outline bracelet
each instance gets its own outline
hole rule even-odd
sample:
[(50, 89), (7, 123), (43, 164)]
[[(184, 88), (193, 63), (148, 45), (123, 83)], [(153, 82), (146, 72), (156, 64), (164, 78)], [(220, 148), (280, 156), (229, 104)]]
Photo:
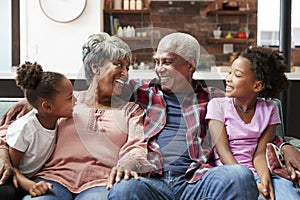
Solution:
[(287, 142), (283, 142), (279, 147), (281, 151), (283, 147), (283, 146), (287, 145), (291, 145), (291, 144)]

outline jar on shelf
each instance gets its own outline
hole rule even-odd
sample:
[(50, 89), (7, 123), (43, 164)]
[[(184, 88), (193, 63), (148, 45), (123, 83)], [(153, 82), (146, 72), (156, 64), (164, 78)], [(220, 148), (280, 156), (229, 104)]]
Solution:
[(118, 10), (122, 9), (122, 0), (114, 0), (113, 3), (113, 9)]

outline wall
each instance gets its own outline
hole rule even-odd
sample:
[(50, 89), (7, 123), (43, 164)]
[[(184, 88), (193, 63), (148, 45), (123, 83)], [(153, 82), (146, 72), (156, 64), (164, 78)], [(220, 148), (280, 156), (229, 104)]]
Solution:
[[(110, 22), (109, 18), (111, 15), (119, 19), (122, 27), (129, 25), (133, 25), (136, 29), (142, 27), (146, 28), (149, 27), (150, 36), (152, 30), (160, 32), (160, 37), (172, 31), (178, 31), (188, 33), (195, 37), (206, 51), (211, 55), (214, 60), (214, 64), (219, 65), (230, 65), (230, 53), (224, 53), (223, 48), (223, 44), (229, 42), (224, 40), (211, 40), (213, 37), (213, 31), (219, 26), (221, 26), (222, 32), (221, 38), (224, 38), (227, 33), (231, 32), (234, 38), (241, 27), (248, 27), (250, 30), (250, 35), (251, 41), (247, 40), (231, 40), (234, 52), (240, 52), (250, 45), (256, 45), (257, 25), (257, 16), (256, 12), (248, 14), (237, 12), (237, 15), (233, 14), (230, 15), (212, 14), (208, 11), (214, 11), (222, 8), (222, 0), (210, 1), (152, 1), (149, 8), (150, 12), (146, 12), (141, 14), (137, 13), (133, 14), (128, 12), (119, 12), (122, 14), (115, 14), (119, 11), (110, 13), (109, 9), (111, 9), (110, 0), (106, 0), (106, 9), (108, 10), (105, 15), (104, 30), (110, 33)], [(153, 35), (154, 40), (149, 41), (137, 39), (130, 39), (124, 38), (133, 50), (141, 46), (136, 43), (141, 43), (145, 48), (139, 48), (139, 51), (135, 51), (137, 59), (137, 62), (144, 61), (152, 61), (152, 56), (157, 38)], [(257, 10), (257, 0), (248, 0), (250, 10)], [(240, 9), (246, 9), (246, 1), (240, 1)]]
[[(32, 61), (37, 61), (43, 66), (45, 70), (52, 70), (64, 73), (77, 73), (81, 67), (82, 63), (81, 58), (81, 46), (90, 34), (99, 32), (102, 28), (102, 20), (101, 22), (103, 1), (87, 0), (87, 4), (85, 10), (79, 18), (69, 23), (61, 23), (50, 20), (49, 18), (45, 16), (39, 6), (39, 0), (31, 0), (29, 1), (20, 1), (20, 12), (21, 18), (20, 22), (21, 30), (21, 63), (27, 60)], [(68, 10), (63, 11), (68, 13)]]
[[(207, 38), (212, 38), (213, 31), (220, 23), (223, 32), (222, 37), (229, 31), (233, 33), (233, 35), (239, 30), (241, 26), (245, 26), (248, 20), (249, 26), (251, 33), (250, 38), (256, 38), (257, 32), (257, 15), (251, 15), (248, 19), (245, 15), (231, 16), (215, 16), (207, 15), (208, 11), (217, 9), (215, 7), (221, 8), (222, 4), (222, 0), (216, 0), (216, 2), (194, 2), (194, 5), (189, 2), (173, 2), (171, 5), (167, 2), (151, 2), (150, 9), (151, 7), (151, 21), (154, 27), (161, 27), (189, 33), (197, 38), (200, 44), (206, 49), (208, 53), (214, 55), (216, 60), (216, 65), (228, 65), (229, 58), (230, 54), (223, 54), (223, 44), (209, 43)], [(234, 44), (234, 51), (240, 52), (250, 44)], [(257, 0), (249, 0), (249, 7), (252, 9), (257, 9)], [(240, 1), (240, 8), (246, 8), (246, 1)], [(251, 45), (257, 44), (255, 43)]]
[(0, 71), (3, 72), (9, 72), (12, 70), (7, 66), (11, 66), (11, 55), (12, 57), (11, 50), (11, 15), (10, 10), (11, 12), (11, 7), (10, 0), (1, 0), (0, 3), (0, 19), (1, 17), (0, 24), (1, 29), (0, 32)]

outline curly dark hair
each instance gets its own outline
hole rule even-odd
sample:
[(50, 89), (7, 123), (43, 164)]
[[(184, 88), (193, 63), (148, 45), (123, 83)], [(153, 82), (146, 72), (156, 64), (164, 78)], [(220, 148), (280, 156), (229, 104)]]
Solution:
[(279, 98), (281, 92), (289, 88), (290, 83), (284, 73), (287, 68), (286, 64), (284, 62), (284, 58), (279, 52), (267, 47), (250, 47), (240, 54), (241, 57), (248, 59), (251, 63), (251, 69), (254, 73), (257, 79), (263, 82), (265, 88), (260, 92), (258, 96), (264, 98)]
[(24, 91), (24, 95), (32, 106), (36, 108), (42, 99), (47, 99), (51, 100), (59, 92), (56, 88), (61, 82), (65, 76), (59, 73), (53, 72), (44, 72), (41, 65), (36, 63), (32, 63), (27, 61), (23, 64), (17, 68), (16, 73), (17, 74), (16, 79), (16, 85)]

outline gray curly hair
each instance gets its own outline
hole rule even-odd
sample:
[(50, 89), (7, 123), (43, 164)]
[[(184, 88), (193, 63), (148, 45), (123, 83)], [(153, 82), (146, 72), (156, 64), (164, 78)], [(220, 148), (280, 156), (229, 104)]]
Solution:
[(196, 39), (192, 36), (188, 34), (184, 33), (176, 32), (177, 33), (172, 33), (163, 37), (160, 41), (158, 45), (158, 50), (168, 51), (176, 54), (180, 56), (195, 66), (197, 66), (198, 63), (200, 58), (200, 45)]
[(84, 66), (85, 74), (88, 83), (90, 83), (94, 75), (94, 74), (91, 68), (91, 64), (94, 63), (99, 67), (103, 66), (105, 61), (109, 61), (111, 62), (117, 59), (127, 59), (130, 64), (132, 55), (131, 51), (128, 45), (124, 41), (119, 38), (114, 36), (110, 36), (108, 33), (103, 32), (95, 34), (89, 36), (86, 42), (82, 47), (82, 54), (83, 58), (82, 58)]

